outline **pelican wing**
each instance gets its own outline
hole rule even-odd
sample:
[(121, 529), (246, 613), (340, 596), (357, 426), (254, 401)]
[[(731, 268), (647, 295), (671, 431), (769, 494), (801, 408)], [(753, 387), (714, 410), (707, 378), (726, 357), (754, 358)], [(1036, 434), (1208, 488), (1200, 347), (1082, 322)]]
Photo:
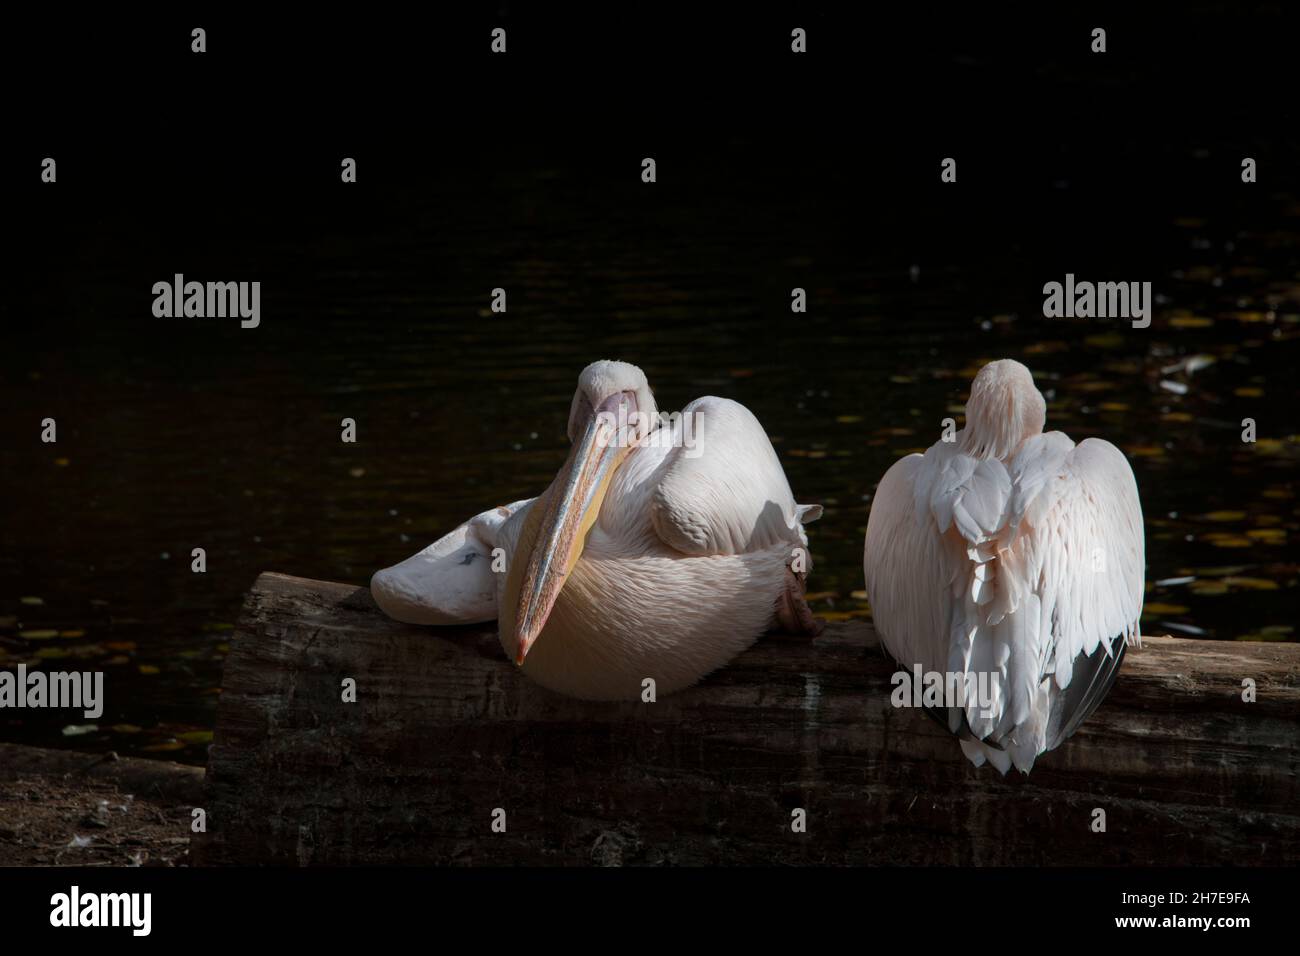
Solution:
[[(982, 460), (960, 453), (958, 442), (938, 442), (921, 455), (908, 455), (889, 469), (874, 495), (865, 543), (864, 572), (875, 626), (885, 648), (906, 670), (918, 665), (928, 672), (980, 673), (1001, 672), (1007, 647), (979, 629), (999, 609), (995, 559), (1013, 487), (1004, 466), (996, 459)], [(964, 711), (953, 707), (947, 721), (952, 732), (963, 731)], [(994, 690), (1000, 694), (1003, 682), (997, 681)]]
[(1045, 613), (1051, 621), (1051, 640), (1044, 652), (1043, 675), (1055, 684), (1046, 734), (1049, 748), (1069, 736), (1092, 711), (1112, 685), (1126, 644), (1139, 641), (1145, 566), (1143, 520), (1136, 482), (1128, 461), (1112, 443), (1093, 438), (1073, 446), (1058, 432), (1031, 439), (1012, 465), (1017, 487), (1010, 514), (1017, 535), (1026, 538), (1026, 547), (1013, 549), (1023, 560), (1020, 577), (1035, 583)]
[(371, 593), (379, 607), (389, 616), (406, 623), (432, 625), (483, 623), (497, 619), (497, 588), (504, 575), (493, 572), (493, 551), (498, 545), (502, 526), (511, 515), (528, 507), (534, 499), (527, 499), (485, 511), (459, 526), (423, 550), (395, 566), (376, 572), (371, 581)]
[(672, 429), (673, 447), (669, 450), (650, 501), (651, 525), (664, 543), (684, 554), (694, 556), (749, 553), (784, 544), (795, 547), (807, 544), (801, 524), (817, 520), (822, 507), (796, 504), (781, 464), (763, 428), (751, 412), (735, 401), (707, 396), (690, 403)]
[[(995, 459), (979, 460), (961, 453), (959, 441), (937, 443), (922, 456), (908, 456), (891, 467), (877, 490), (869, 520), (864, 558), (868, 597), (883, 645), (902, 666), (962, 675), (971, 688), (986, 674), (991, 705), (972, 699), (947, 711), (949, 729), (961, 736), (990, 745), (981, 751), (1004, 770), (1013, 762), (1027, 770), (1038, 753), (1060, 742), (1093, 710), (1112, 683), (1124, 640), (1137, 638), (1143, 586), (1142, 522), (1135, 481), (1123, 455), (1107, 442), (1091, 439), (1076, 446), (1060, 432), (1031, 438), (1007, 468)], [(1080, 685), (1070, 688), (1077, 668)]]

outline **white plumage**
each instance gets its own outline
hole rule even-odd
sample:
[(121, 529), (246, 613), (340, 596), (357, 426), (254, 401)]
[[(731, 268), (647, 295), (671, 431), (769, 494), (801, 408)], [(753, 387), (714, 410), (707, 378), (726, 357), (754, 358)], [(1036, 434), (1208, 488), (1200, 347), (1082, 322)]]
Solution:
[(986, 709), (975, 701), (946, 709), (946, 723), (976, 767), (988, 760), (1004, 773), (1013, 765), (1028, 773), (1038, 755), (1057, 746), (1091, 713), (1112, 684), (1127, 643), (1140, 642), (1139, 622), (1144, 592), (1144, 541), (1141, 508), (1133, 472), (1119, 449), (1104, 440), (1090, 438), (1076, 445), (1062, 432), (1042, 433), (1046, 407), (1026, 367), (1007, 359), (989, 364), (977, 374), (966, 409), (967, 427), (954, 438), (897, 461), (881, 480), (872, 504), (864, 550), (866, 585), (876, 630), (901, 669), (962, 675), (963, 680), (989, 674), (994, 706)]
[[(775, 623), (790, 629), (811, 630), (799, 565), (810, 567), (803, 523), (820, 516), (820, 506), (797, 506), (777, 456), (759, 422), (740, 403), (716, 397), (697, 398), (680, 416), (663, 425), (642, 371), (623, 362), (596, 362), (581, 373), (568, 429), (575, 448), (569, 461), (544, 495), (480, 514), (405, 562), (375, 574), (370, 589), (389, 616), (413, 623), (451, 624), (499, 619), (502, 648), (536, 682), (562, 693), (589, 699), (638, 699), (648, 677), (660, 695), (685, 687), (732, 659)], [(595, 419), (621, 404), (643, 415), (635, 446), (622, 455), (591, 437)], [(493, 573), (492, 551), (503, 548), (506, 573)]]

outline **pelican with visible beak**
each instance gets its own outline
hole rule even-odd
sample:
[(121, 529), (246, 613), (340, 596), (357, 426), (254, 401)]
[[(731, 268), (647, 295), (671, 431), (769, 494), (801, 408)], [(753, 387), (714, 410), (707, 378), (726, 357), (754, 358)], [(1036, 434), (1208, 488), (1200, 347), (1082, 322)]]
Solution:
[[(770, 627), (810, 635), (821, 629), (804, 601), (806, 572), (812, 567), (803, 525), (821, 516), (821, 507), (796, 504), (777, 456), (757, 419), (738, 402), (712, 397), (696, 399), (678, 416), (661, 417), (642, 370), (627, 363), (600, 361), (581, 373), (569, 415), (570, 456), (543, 495), (482, 513), (410, 559), (373, 575), (371, 590), (380, 607), (395, 619), (418, 624), (465, 624), (498, 619), (502, 649), (531, 678), (552, 690), (589, 700), (639, 699), (648, 678), (661, 695), (689, 686), (745, 650)], [(496, 547), (505, 557), (504, 573), (491, 571)]]

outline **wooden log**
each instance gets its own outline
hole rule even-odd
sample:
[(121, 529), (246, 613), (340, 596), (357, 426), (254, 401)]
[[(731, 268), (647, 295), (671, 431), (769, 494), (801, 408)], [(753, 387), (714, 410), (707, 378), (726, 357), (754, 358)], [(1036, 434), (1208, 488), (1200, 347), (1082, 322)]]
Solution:
[[(1149, 638), (1130, 652), (1110, 696), (1072, 739), (1040, 759), (1030, 777), (970, 766), (951, 737), (919, 711), (890, 706), (892, 668), (865, 623), (833, 624), (813, 642), (770, 637), (695, 688), (648, 703), (590, 703), (563, 698), (534, 685), (505, 660), (492, 627), (415, 628), (386, 619), (364, 589), (267, 573), (258, 579), (248, 599), (228, 659), (207, 783), (208, 832), (194, 840), (197, 862), (290, 864), (461, 863), (484, 864), (1282, 864), (1300, 859), (1300, 645)], [(357, 683), (357, 703), (342, 703), (341, 682), (351, 676)], [(1256, 702), (1241, 699), (1245, 677), (1257, 684)], [(806, 833), (793, 832), (794, 810), (806, 810)], [(505, 833), (492, 830), (496, 809), (505, 810)], [(1095, 809), (1105, 810), (1105, 832), (1094, 832)]]

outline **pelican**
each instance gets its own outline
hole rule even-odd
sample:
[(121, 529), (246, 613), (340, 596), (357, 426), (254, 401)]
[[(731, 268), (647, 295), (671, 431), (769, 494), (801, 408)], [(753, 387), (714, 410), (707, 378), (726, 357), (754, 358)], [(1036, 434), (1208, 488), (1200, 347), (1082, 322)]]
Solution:
[(976, 768), (988, 761), (1004, 774), (1013, 765), (1028, 774), (1037, 756), (1062, 744), (1093, 711), (1112, 686), (1127, 645), (1141, 642), (1139, 625), (1144, 593), (1144, 535), (1138, 489), (1129, 463), (1113, 444), (1093, 437), (1076, 444), (1061, 432), (1043, 432), (1046, 407), (1029, 370), (1019, 362), (1005, 359), (987, 364), (975, 377), (965, 409), (965, 429), (893, 464), (879, 484), (870, 512), (864, 550), (866, 590), (881, 642), (902, 670), (958, 676), (952, 687), (975, 688), (982, 673), (989, 691), (926, 709), (943, 720)]
[(792, 633), (814, 634), (820, 629), (804, 598), (806, 573), (811, 567), (803, 525), (821, 516), (820, 505), (797, 505), (772, 444), (754, 415), (735, 401), (707, 396), (691, 402), (679, 416), (661, 416), (642, 370), (624, 362), (598, 361), (580, 373), (567, 424), (571, 450), (563, 467), (544, 494), (479, 514), (414, 556), (373, 576), (370, 591), (389, 616), (408, 623), (443, 625), (498, 621), (502, 649), (532, 680), (558, 693), (591, 700), (638, 699), (651, 678), (657, 695), (682, 689), (730, 661), (774, 625)]

